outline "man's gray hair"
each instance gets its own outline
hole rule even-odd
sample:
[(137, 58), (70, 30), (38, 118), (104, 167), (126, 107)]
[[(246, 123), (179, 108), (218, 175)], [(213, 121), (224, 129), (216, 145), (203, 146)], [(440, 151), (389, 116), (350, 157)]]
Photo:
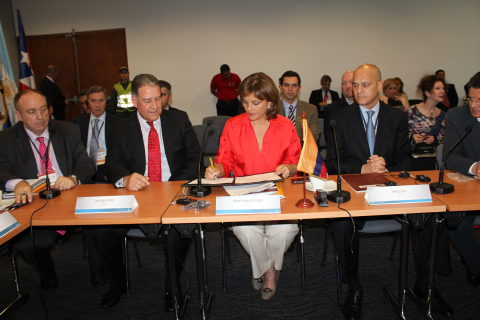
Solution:
[(159, 84), (158, 79), (154, 76), (150, 74), (139, 74), (133, 79), (131, 87), (132, 89), (132, 94), (138, 97), (138, 89), (144, 86), (149, 86), (153, 87), (155, 86), (159, 86)]

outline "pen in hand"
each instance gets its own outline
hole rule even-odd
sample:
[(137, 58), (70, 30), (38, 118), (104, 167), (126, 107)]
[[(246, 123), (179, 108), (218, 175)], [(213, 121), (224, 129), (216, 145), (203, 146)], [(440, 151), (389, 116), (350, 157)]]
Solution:
[(217, 180), (217, 176), (215, 174), (215, 169), (211, 158), (209, 158), (213, 172), (213, 173), (215, 180)]

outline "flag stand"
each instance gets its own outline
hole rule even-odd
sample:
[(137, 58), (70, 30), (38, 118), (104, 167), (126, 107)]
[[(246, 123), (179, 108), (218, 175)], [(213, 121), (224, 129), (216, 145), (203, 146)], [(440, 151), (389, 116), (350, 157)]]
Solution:
[(311, 200), (307, 199), (306, 198), (306, 185), (305, 172), (303, 172), (303, 199), (298, 200), (298, 201), (295, 205), (296, 207), (301, 208), (310, 208), (314, 206), (314, 204)]

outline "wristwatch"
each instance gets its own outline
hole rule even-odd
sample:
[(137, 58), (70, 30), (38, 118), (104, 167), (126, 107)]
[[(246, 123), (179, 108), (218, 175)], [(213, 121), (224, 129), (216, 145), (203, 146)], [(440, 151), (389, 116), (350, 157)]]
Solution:
[(70, 175), (69, 177), (71, 177), (75, 179), (75, 185), (78, 185), (78, 181), (79, 183), (78, 178), (78, 177), (74, 175)]

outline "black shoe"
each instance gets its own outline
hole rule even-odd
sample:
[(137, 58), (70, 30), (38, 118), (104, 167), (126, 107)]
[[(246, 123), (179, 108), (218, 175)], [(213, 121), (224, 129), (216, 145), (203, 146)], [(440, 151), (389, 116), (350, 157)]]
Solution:
[(106, 284), (107, 283), (106, 276), (103, 271), (94, 271), (92, 268), (91, 270), (91, 283), (93, 287), (100, 287)]
[(355, 290), (353, 291), (349, 291), (344, 303), (342, 310), (342, 312), (347, 320), (354, 320), (361, 319), (362, 315), (361, 304), (363, 297), (363, 291), (359, 290)]
[(124, 289), (109, 289), (106, 293), (102, 298), (100, 305), (100, 307), (104, 309), (108, 309), (112, 307), (118, 302), (120, 298), (126, 290)]
[(466, 278), (468, 282), (468, 283), (477, 288), (480, 286), (480, 275), (475, 275), (468, 270), (468, 267), (467, 270), (467, 274)]
[[(437, 313), (440, 316), (447, 316), (449, 317), (454, 315), (454, 311), (453, 310), (450, 306), (442, 297), (438, 291), (438, 290), (434, 289), (432, 308), (432, 311)], [(426, 305), (427, 298), (427, 294), (423, 291), (417, 283), (414, 284), (413, 290), (415, 294), (421, 301), (423, 303)]]
[(165, 311), (168, 313), (172, 313), (174, 310), (174, 303), (172, 295), (168, 292), (165, 293), (164, 303), (165, 307)]

